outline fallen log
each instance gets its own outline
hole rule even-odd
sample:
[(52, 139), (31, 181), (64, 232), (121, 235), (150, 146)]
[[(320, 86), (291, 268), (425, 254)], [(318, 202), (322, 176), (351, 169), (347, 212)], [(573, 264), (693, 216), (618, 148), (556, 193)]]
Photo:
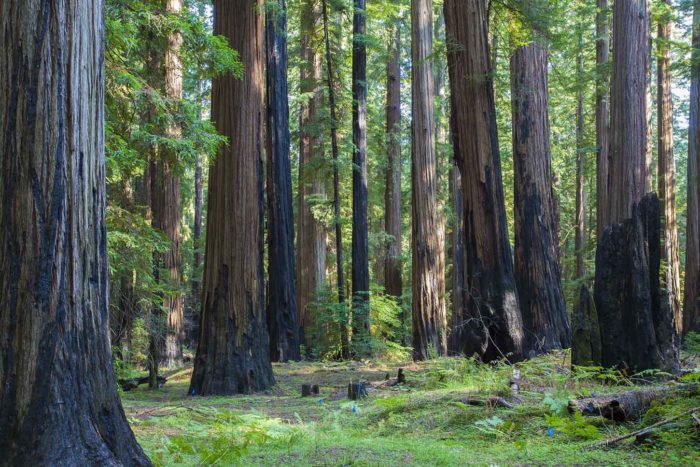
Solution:
[(660, 402), (666, 398), (671, 390), (668, 386), (663, 388), (645, 389), (638, 389), (616, 394), (592, 397), (588, 397), (570, 401), (569, 404), (569, 411), (573, 413), (577, 411), (584, 415), (602, 416), (608, 419), (622, 422), (626, 421), (639, 419), (649, 408), (654, 400)]
[[(149, 376), (145, 376), (141, 377), (128, 379), (119, 379), (118, 382), (121, 387), (123, 391), (127, 392), (133, 389), (136, 389), (140, 385), (149, 383)], [(157, 378), (158, 382), (158, 387), (160, 387), (167, 382), (167, 378), (159, 374)]]
[(683, 417), (690, 414), (694, 419), (696, 414), (700, 407), (696, 407), (682, 413), (651, 425), (624, 435), (605, 440), (594, 444), (590, 447), (598, 448), (603, 447), (609, 447), (613, 446), (621, 441), (634, 437), (646, 437), (653, 430), (659, 428)]
[(466, 405), (477, 406), (485, 406), (490, 408), (499, 407), (503, 408), (510, 409), (514, 408), (514, 404), (508, 401), (502, 397), (488, 397), (486, 398), (472, 398), (460, 399), (457, 401)]

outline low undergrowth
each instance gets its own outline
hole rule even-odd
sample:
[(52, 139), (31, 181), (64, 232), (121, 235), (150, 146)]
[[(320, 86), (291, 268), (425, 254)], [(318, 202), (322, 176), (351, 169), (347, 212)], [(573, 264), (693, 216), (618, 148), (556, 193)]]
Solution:
[[(188, 369), (174, 375), (159, 392), (142, 388), (122, 394), (126, 412), (139, 441), (156, 465), (329, 465), (567, 465), (700, 465), (700, 429), (691, 418), (681, 419), (638, 444), (631, 441), (609, 449), (591, 447), (597, 441), (623, 434), (700, 406), (699, 397), (673, 397), (653, 406), (638, 422), (621, 424), (601, 418), (568, 414), (566, 407), (571, 398), (623, 391), (664, 376), (652, 372), (630, 378), (614, 371), (597, 368), (578, 368), (572, 373), (565, 353), (556, 353), (519, 364), (521, 375), (520, 403), (511, 408), (470, 405), (469, 400), (492, 397), (511, 398), (510, 380), (513, 368), (505, 363), (483, 364), (466, 358), (444, 358), (418, 364), (346, 363), (295, 363), (274, 365), (277, 385), (262, 394), (230, 397), (187, 397)], [(394, 377), (399, 366), (405, 369), (408, 384), (378, 389), (357, 404), (342, 397), (350, 380), (383, 381), (387, 373)], [(302, 383), (320, 384), (321, 396), (301, 399), (298, 391)], [(697, 373), (684, 377), (688, 382), (697, 379)]]

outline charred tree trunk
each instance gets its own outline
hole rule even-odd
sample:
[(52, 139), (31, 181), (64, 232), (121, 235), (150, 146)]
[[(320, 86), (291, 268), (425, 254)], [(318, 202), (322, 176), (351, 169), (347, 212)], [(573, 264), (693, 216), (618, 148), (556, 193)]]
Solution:
[(581, 365), (585, 366), (600, 365), (601, 359), (600, 327), (593, 297), (589, 289), (585, 284), (581, 284), (579, 291), (579, 296), (573, 312), (572, 321), (572, 350), (571, 357), (572, 365)]
[(694, 0), (693, 27), (689, 127), (688, 131), (687, 192), (686, 250), (685, 282), (683, 312), (683, 333), (700, 329), (700, 181), (700, 0)]
[(267, 192), (268, 214), (269, 295), (267, 305), (267, 317), (270, 342), (270, 357), (272, 361), (280, 361), (297, 360), (301, 359), (297, 315), (295, 281), (294, 236), (291, 171), (289, 152), (290, 143), (287, 80), (287, 25), (285, 0), (279, 0), (277, 8), (268, 10), (266, 24), (267, 92)]
[(117, 394), (108, 331), (108, 274), (105, 214), (106, 200), (104, 146), (104, 41), (103, 2), (99, 0), (52, 2), (29, 0), (21, 2), (3, 2), (0, 20), (0, 142), (1, 151), (0, 228), (0, 448), (3, 465), (150, 465), (129, 427)]
[(300, 111), (299, 174), (296, 275), (297, 306), (301, 337), (308, 353), (313, 348), (317, 330), (312, 304), (316, 299), (317, 293), (326, 287), (326, 249), (327, 235), (325, 227), (312, 213), (312, 204), (308, 198), (315, 197), (325, 197), (325, 185), (319, 171), (314, 168), (324, 158), (323, 145), (318, 127), (320, 123), (319, 114), (322, 99), (321, 82), (322, 78), (321, 43), (317, 36), (316, 32), (321, 16), (321, 11), (317, 0), (303, 0), (301, 7), (301, 43), (300, 92), (312, 95), (307, 102), (303, 103)]
[[(352, 235), (352, 284), (353, 340), (367, 341), (370, 334), (369, 305), (368, 223), (367, 216), (367, 111), (366, 96), (367, 92), (366, 73), (366, 9), (365, 0), (354, 0), (352, 74), (352, 89), (353, 99), (352, 110), (353, 132), (353, 162)], [(368, 342), (364, 342), (355, 350), (361, 354), (365, 354), (369, 351)]]
[(488, 43), (488, 16), (486, 0), (465, 1), (459, 0), (445, 0), (444, 8), (447, 34), (449, 75), (451, 86), (455, 157), (460, 167), (464, 197), (464, 218), (468, 300), (460, 314), (461, 340), (460, 350), (468, 355), (477, 354), (487, 361), (506, 356), (515, 359), (522, 358), (523, 342), (523, 328), (517, 292), (513, 276), (512, 256), (507, 233), (497, 132), (491, 65)]
[(608, 0), (597, 0), (596, 29), (596, 64), (597, 68), (596, 87), (596, 165), (596, 204), (597, 208), (596, 229), (598, 241), (602, 236), (604, 228), (609, 222), (608, 177), (609, 167), (609, 76), (607, 71), (609, 52), (609, 37)]
[[(343, 267), (343, 253), (342, 230), (340, 222), (339, 171), (339, 153), (337, 137), (337, 114), (333, 84), (333, 71), (330, 47), (328, 12), (328, 5), (326, 0), (322, 0), (324, 37), (328, 93), (331, 122), (331, 143), (333, 162), (334, 217), (336, 250), (337, 286), (338, 302), (344, 310), (345, 296), (345, 285)], [(350, 342), (347, 323), (347, 316), (341, 316), (340, 323), (342, 357), (346, 360), (350, 355)]]
[(432, 352), (445, 356), (447, 349), (444, 268), (444, 247), (439, 237), (440, 227), (437, 199), (437, 178), (434, 130), (434, 81), (432, 55), (432, 0), (413, 0), (411, 5), (413, 78), (412, 85), (413, 118), (412, 131), (412, 208), (413, 212), (412, 231), (412, 268), (413, 274), (412, 287), (412, 306), (413, 356), (415, 360), (426, 360)]
[(561, 285), (561, 277), (557, 252), (558, 239), (551, 180), (552, 176), (547, 97), (547, 72), (548, 52), (543, 38), (536, 31), (534, 42), (517, 48), (510, 62), (513, 124), (513, 145), (515, 180), (515, 274), (526, 335), (525, 344), (529, 353), (537, 354), (560, 348), (569, 348), (571, 341), (570, 331)]
[(241, 61), (247, 65), (241, 79), (228, 74), (215, 78), (212, 84), (212, 119), (219, 133), (229, 138), (229, 144), (220, 148), (215, 162), (210, 171), (205, 264), (200, 336), (189, 393), (195, 395), (248, 393), (268, 388), (274, 381), (269, 358), (269, 341), (265, 321), (263, 274), (263, 198), (262, 150), (263, 92), (263, 41), (262, 0), (214, 0), (214, 33), (229, 38), (231, 47), (239, 52)]
[(402, 296), (402, 274), (400, 262), (402, 251), (401, 192), (401, 147), (400, 143), (401, 105), (401, 83), (399, 55), (400, 51), (400, 27), (397, 25), (390, 47), (390, 51), (387, 66), (387, 108), (386, 112), (387, 126), (387, 162), (385, 200), (385, 223), (386, 233), (392, 237), (388, 241), (385, 261), (385, 292), (397, 298)]
[(658, 28), (657, 73), (658, 183), (658, 195), (662, 204), (661, 211), (662, 230), (661, 235), (662, 246), (661, 253), (663, 282), (671, 300), (677, 331), (681, 334), (683, 322), (681, 304), (679, 245), (676, 219), (675, 176), (675, 166), (673, 144), (672, 104), (670, 66), (670, 45), (672, 24), (670, 18), (666, 15), (671, 13), (670, 0), (664, 0), (665, 5), (668, 9), (659, 22)]

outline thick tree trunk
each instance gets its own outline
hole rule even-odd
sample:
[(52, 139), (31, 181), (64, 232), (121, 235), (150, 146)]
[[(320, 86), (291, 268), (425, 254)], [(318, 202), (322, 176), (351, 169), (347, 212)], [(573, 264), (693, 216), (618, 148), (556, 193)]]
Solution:
[(364, 36), (366, 32), (366, 7), (365, 0), (354, 0), (352, 74), (352, 91), (353, 99), (352, 110), (353, 132), (353, 162), (352, 235), (352, 284), (353, 340), (364, 341), (354, 350), (364, 355), (370, 350), (367, 345), (370, 332), (369, 305), (368, 225), (367, 216), (367, 109), (366, 96), (367, 92), (366, 73), (366, 44)]
[(191, 277), (191, 301), (185, 327), (186, 331), (186, 339), (189, 345), (195, 347), (199, 333), (199, 311), (201, 307), (201, 273), (200, 269), (202, 265), (202, 242), (201, 235), (202, 231), (203, 195), (203, 166), (202, 162), (203, 156), (198, 156), (195, 164), (194, 191), (194, 221), (192, 238), (193, 242), (193, 259)]
[(385, 197), (385, 225), (386, 233), (391, 236), (387, 244), (387, 250), (385, 260), (385, 292), (397, 298), (402, 296), (402, 274), (400, 262), (402, 251), (401, 192), (401, 146), (400, 141), (401, 125), (401, 83), (399, 53), (400, 49), (400, 28), (397, 26), (391, 42), (387, 66), (387, 108), (386, 112), (387, 150), (387, 163)]
[(573, 312), (572, 321), (572, 348), (571, 359), (572, 365), (581, 365), (586, 366), (595, 365), (599, 365), (601, 361), (600, 327), (593, 297), (589, 289), (585, 284), (581, 284), (579, 291), (579, 296)]
[(452, 310), (448, 348), (450, 352), (461, 353), (462, 331), (462, 312), (468, 300), (468, 296), (466, 286), (466, 271), (464, 241), (464, 214), (463, 191), (459, 167), (454, 163), (450, 172), (449, 188), (453, 213), (450, 237), (450, 255), (452, 259), (451, 282), (451, 288)]
[(54, 2), (28, 0), (5, 2), (0, 7), (0, 137), (2, 182), (0, 192), (0, 454), (2, 465), (151, 465), (131, 432), (117, 394), (109, 338), (107, 241), (105, 219), (106, 201), (104, 147), (104, 42), (103, 1), (97, 0)]
[(685, 280), (683, 314), (683, 333), (700, 330), (700, 184), (700, 0), (694, 0), (691, 72), (690, 105), (688, 137), (687, 188), (686, 245)]
[[(586, 153), (584, 147), (584, 127), (585, 123), (584, 110), (584, 94), (583, 89), (577, 89), (577, 96), (576, 123), (576, 201), (575, 224), (575, 278), (581, 280), (585, 277), (586, 271), (584, 259), (585, 259), (584, 250), (586, 243), (586, 209), (587, 203), (585, 187), (585, 163)], [(581, 83), (584, 78), (583, 47), (583, 33), (579, 32), (578, 37), (579, 51), (577, 59), (577, 76)]]
[(444, 298), (445, 287), (444, 270), (444, 246), (439, 236), (440, 230), (439, 213), (437, 203), (437, 176), (434, 131), (434, 81), (432, 55), (432, 0), (413, 0), (411, 5), (413, 77), (412, 86), (413, 119), (412, 130), (412, 245), (412, 305), (413, 357), (417, 360), (425, 360), (433, 354), (445, 355), (447, 350), (446, 313)]
[(219, 133), (229, 138), (229, 144), (221, 147), (210, 172), (205, 264), (200, 336), (189, 393), (195, 395), (248, 393), (268, 388), (274, 381), (269, 358), (269, 341), (265, 321), (263, 273), (263, 187), (262, 160), (263, 76), (262, 57), (263, 43), (262, 0), (214, 0), (214, 33), (228, 38), (232, 48), (238, 51), (242, 62), (246, 64), (243, 76), (238, 79), (229, 74), (214, 78), (212, 85), (212, 119)]
[(606, 367), (616, 367), (633, 372), (648, 369), (660, 369), (675, 372), (678, 368), (678, 341), (670, 299), (666, 291), (660, 287), (660, 237), (659, 202), (656, 194), (650, 194), (633, 206), (632, 217), (620, 223), (616, 223), (607, 227), (597, 249), (595, 285), (595, 307), (598, 313), (601, 341), (601, 364)]
[(557, 253), (558, 237), (551, 182), (552, 176), (547, 99), (547, 75), (548, 51), (543, 39), (537, 32), (534, 42), (517, 48), (510, 62), (513, 127), (513, 145), (515, 180), (515, 274), (526, 335), (525, 340), (527, 351), (532, 354), (542, 353), (554, 349), (570, 347), (571, 342), (570, 329), (561, 286), (561, 276)]
[[(679, 245), (676, 219), (675, 176), (675, 166), (673, 144), (672, 104), (670, 66), (670, 45), (672, 24), (669, 18), (665, 16), (659, 20), (658, 30), (657, 77), (658, 179), (658, 195), (662, 204), (661, 213), (662, 230), (661, 234), (662, 248), (661, 253), (663, 282), (669, 294), (678, 332), (681, 333), (683, 324), (681, 304)], [(665, 0), (665, 6), (670, 9), (670, 0)]]
[(269, 292), (267, 306), (267, 318), (270, 341), (270, 357), (272, 361), (280, 361), (297, 360), (301, 359), (297, 313), (295, 282), (294, 227), (292, 201), (291, 167), (289, 156), (290, 139), (287, 82), (287, 25), (285, 0), (279, 0), (278, 8), (268, 10), (266, 24), (267, 98), (267, 157), (268, 253)]
[(505, 356), (515, 359), (522, 358), (523, 342), (523, 328), (517, 292), (513, 276), (512, 256), (507, 234), (492, 79), (490, 66), (491, 60), (488, 47), (488, 18), (486, 1), (445, 0), (444, 8), (447, 34), (449, 72), (454, 123), (454, 153), (460, 167), (464, 197), (465, 248), (466, 254), (468, 300), (460, 314), (461, 340), (460, 350), (468, 355), (476, 354), (488, 361)]
[[(162, 308), (166, 314), (165, 344), (163, 355), (152, 355), (170, 368), (182, 365), (182, 345), (184, 338), (183, 323), (184, 298), (180, 290), (180, 271), (181, 249), (180, 226), (181, 221), (180, 194), (180, 181), (178, 173), (178, 154), (166, 146), (158, 148), (156, 158), (152, 161), (151, 183), (152, 181), (151, 202), (153, 218), (153, 226), (164, 233), (170, 243), (169, 251), (156, 256), (157, 277), (175, 292), (164, 294)], [(182, 42), (182, 37), (179, 31), (173, 31), (168, 35), (163, 65), (163, 96), (170, 101), (169, 105), (176, 106), (182, 97), (182, 65), (180, 57), (180, 49)], [(177, 15), (182, 11), (182, 0), (165, 0), (165, 10), (168, 14)], [(175, 139), (181, 137), (181, 128), (176, 122), (164, 128), (164, 137)]]
[(326, 250), (327, 235), (325, 226), (313, 215), (311, 198), (325, 198), (325, 184), (319, 171), (315, 168), (324, 157), (323, 144), (318, 127), (320, 123), (319, 111), (322, 105), (322, 93), (321, 89), (322, 67), (320, 50), (322, 45), (316, 32), (321, 18), (320, 3), (316, 0), (303, 0), (301, 4), (301, 44), (300, 91), (304, 94), (310, 94), (308, 101), (303, 103), (300, 111), (299, 174), (296, 275), (297, 306), (301, 337), (305, 345), (307, 354), (314, 346), (317, 329), (312, 303), (316, 301), (318, 292), (326, 287)]
[(342, 230), (340, 222), (339, 168), (339, 153), (337, 135), (337, 113), (335, 99), (335, 91), (333, 85), (333, 71), (330, 47), (328, 11), (328, 5), (326, 0), (322, 0), (324, 37), (327, 79), (327, 83), (331, 121), (331, 144), (333, 164), (334, 217), (336, 252), (337, 286), (338, 302), (341, 306), (342, 314), (339, 318), (341, 338), (341, 353), (343, 358), (347, 359), (350, 355), (350, 338), (348, 330), (348, 321), (345, 311), (345, 286), (343, 266), (343, 253)]
[(608, 176), (609, 170), (609, 76), (607, 71), (609, 52), (609, 37), (608, 0), (597, 0), (596, 27), (596, 64), (597, 68), (596, 87), (596, 160), (597, 165), (596, 176), (596, 196), (597, 216), (596, 223), (597, 239), (601, 239), (605, 227), (609, 222)]

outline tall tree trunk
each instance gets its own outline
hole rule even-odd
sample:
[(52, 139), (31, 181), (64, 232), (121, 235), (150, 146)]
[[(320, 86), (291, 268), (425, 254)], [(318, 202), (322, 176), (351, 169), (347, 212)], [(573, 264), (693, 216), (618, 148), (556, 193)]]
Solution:
[(694, 0), (691, 75), (689, 125), (688, 133), (687, 192), (686, 249), (684, 301), (683, 308), (683, 333), (700, 330), (700, 184), (700, 19), (700, 0)]
[(367, 93), (366, 70), (366, 9), (365, 0), (354, 0), (353, 30), (352, 81), (352, 91), (353, 99), (352, 110), (353, 132), (353, 172), (352, 225), (352, 298), (353, 320), (353, 340), (365, 341), (355, 350), (367, 355), (370, 330), (369, 309), (369, 284), (367, 201), (367, 111), (366, 95)]
[(444, 9), (447, 35), (449, 75), (451, 87), (454, 139), (454, 153), (460, 167), (464, 197), (464, 218), (468, 300), (460, 314), (460, 350), (468, 355), (476, 354), (488, 361), (505, 356), (516, 359), (523, 357), (523, 325), (513, 273), (512, 255), (508, 239), (503, 193), (490, 57), (488, 45), (488, 15), (486, 0), (445, 0)]
[(246, 64), (242, 78), (238, 79), (229, 74), (214, 78), (212, 85), (212, 119), (219, 133), (229, 138), (229, 144), (221, 147), (210, 171), (205, 264), (200, 336), (189, 393), (196, 395), (247, 393), (268, 388), (274, 381), (269, 358), (269, 340), (265, 322), (263, 271), (263, 215), (262, 132), (263, 110), (263, 41), (262, 0), (214, 0), (214, 33), (228, 38), (232, 48), (238, 51), (241, 61)]
[[(672, 105), (670, 66), (670, 45), (672, 24), (669, 17), (665, 14), (659, 21), (658, 29), (657, 80), (658, 176), (658, 193), (661, 201), (662, 243), (661, 253), (663, 282), (669, 293), (678, 333), (681, 333), (683, 322), (680, 302), (681, 298), (679, 247), (676, 218), (675, 197), (675, 166), (673, 146)], [(664, 0), (668, 16), (671, 12), (670, 0)]]
[(412, 0), (411, 6), (413, 79), (412, 84), (413, 121), (412, 128), (412, 211), (413, 215), (412, 230), (412, 304), (413, 356), (415, 360), (424, 360), (430, 357), (431, 351), (444, 356), (447, 350), (444, 266), (444, 247), (439, 237), (440, 227), (437, 199), (437, 179), (434, 131), (434, 81), (432, 57), (432, 0)]
[[(561, 285), (561, 276), (557, 253), (558, 236), (552, 191), (552, 173), (549, 137), (547, 67), (548, 59), (547, 45), (540, 33), (536, 31), (533, 42), (517, 48), (510, 60), (513, 125), (513, 145), (515, 184), (515, 277), (518, 288), (524, 326), (527, 333), (525, 339), (528, 353), (542, 353), (553, 349), (569, 347), (571, 342), (570, 331)], [(535, 3), (531, 1), (524, 4), (526, 9), (535, 7)]]
[(386, 293), (398, 298), (402, 296), (402, 275), (400, 258), (402, 253), (401, 190), (401, 146), (400, 142), (401, 106), (400, 45), (400, 27), (397, 26), (390, 45), (387, 66), (387, 108), (386, 112), (387, 150), (387, 161), (385, 203), (385, 226), (387, 234), (392, 237), (387, 244), (387, 250), (385, 260), (385, 287)]
[(298, 221), (297, 241), (296, 276), (297, 306), (301, 337), (305, 345), (307, 354), (315, 346), (317, 334), (316, 323), (312, 303), (316, 301), (318, 292), (326, 288), (326, 251), (327, 233), (325, 227), (313, 214), (310, 198), (325, 197), (325, 185), (319, 170), (315, 168), (324, 157), (323, 144), (318, 127), (320, 122), (319, 111), (322, 105), (321, 81), (322, 77), (322, 61), (320, 51), (322, 44), (316, 32), (321, 16), (320, 3), (316, 0), (302, 0), (300, 13), (301, 41), (300, 91), (311, 96), (301, 107), (300, 114)]
[(448, 351), (457, 353), (461, 352), (461, 336), (462, 312), (468, 300), (467, 291), (465, 287), (466, 279), (465, 251), (464, 246), (464, 215), (463, 192), (459, 167), (453, 162), (449, 181), (450, 195), (453, 212), (450, 239), (450, 248), (452, 261), (451, 282), (451, 297), (452, 301), (451, 330), (448, 343)]
[(596, 83), (596, 110), (595, 114), (596, 124), (596, 199), (597, 213), (596, 224), (597, 240), (601, 239), (606, 225), (610, 223), (609, 210), (608, 187), (609, 159), (609, 82), (607, 69), (609, 52), (609, 33), (608, 0), (597, 0), (596, 27), (596, 64), (597, 68)]
[(129, 427), (117, 393), (109, 338), (107, 241), (105, 219), (106, 200), (104, 146), (104, 42), (103, 1), (95, 0), (52, 2), (31, 0), (3, 2), (0, 20), (0, 142), (1, 151), (0, 226), (0, 448), (3, 465), (150, 465)]
[[(585, 276), (586, 272), (584, 250), (586, 243), (586, 209), (587, 203), (585, 187), (585, 163), (586, 153), (584, 147), (584, 126), (585, 122), (584, 111), (584, 90), (580, 86), (577, 91), (576, 130), (576, 202), (575, 225), (575, 279), (582, 280)], [(579, 30), (578, 37), (579, 50), (577, 60), (577, 75), (579, 83), (583, 83), (584, 75), (583, 40), (583, 32)]]
[[(180, 289), (180, 271), (181, 249), (180, 226), (181, 221), (180, 194), (180, 180), (178, 174), (178, 153), (165, 145), (158, 148), (156, 158), (152, 161), (151, 172), (152, 187), (151, 196), (151, 204), (153, 216), (153, 226), (164, 233), (170, 244), (169, 250), (161, 255), (156, 255), (157, 278), (165, 283), (175, 292), (164, 294), (162, 308), (166, 314), (165, 345), (163, 355), (152, 355), (153, 358), (163, 362), (168, 367), (174, 367), (182, 364), (183, 323), (184, 300)], [(173, 31), (168, 36), (163, 65), (163, 96), (170, 101), (172, 107), (179, 105), (179, 101), (182, 97), (182, 65), (180, 57), (180, 49), (182, 42), (182, 37), (179, 31)], [(182, 9), (182, 0), (165, 0), (165, 10), (168, 14), (179, 15)], [(181, 135), (181, 127), (176, 123), (168, 125), (164, 130), (164, 134), (167, 138), (178, 139)], [(160, 346), (156, 344), (155, 348), (158, 353)]]
[(335, 231), (336, 252), (337, 286), (338, 302), (342, 310), (340, 318), (341, 346), (342, 357), (346, 359), (350, 357), (350, 342), (347, 324), (347, 318), (344, 305), (345, 301), (343, 261), (343, 253), (342, 230), (340, 222), (339, 168), (339, 153), (337, 135), (337, 113), (333, 83), (333, 70), (330, 47), (329, 31), (328, 8), (327, 0), (322, 0), (324, 37), (327, 79), (327, 83), (331, 121), (331, 146), (333, 162), (334, 219)]
[(267, 189), (268, 217), (269, 293), (267, 305), (268, 330), (270, 335), (270, 358), (274, 361), (300, 360), (300, 354), (295, 285), (294, 232), (292, 198), (291, 166), (289, 156), (290, 139), (287, 82), (287, 43), (286, 39), (287, 27), (285, 0), (279, 0), (276, 8), (268, 10), (266, 24), (267, 90), (267, 174), (268, 178)]

